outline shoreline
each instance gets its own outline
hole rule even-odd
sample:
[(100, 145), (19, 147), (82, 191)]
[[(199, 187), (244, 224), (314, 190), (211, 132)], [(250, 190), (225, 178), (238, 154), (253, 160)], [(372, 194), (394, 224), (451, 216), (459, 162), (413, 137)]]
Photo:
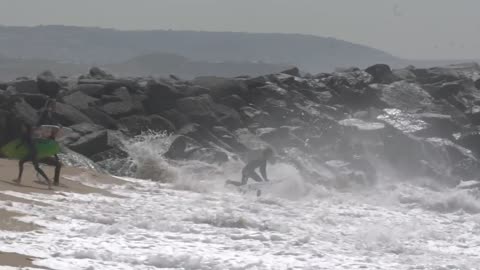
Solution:
[[(96, 193), (104, 196), (119, 197), (106, 190), (89, 186), (87, 182), (81, 183), (70, 179), (81, 176), (87, 176), (82, 178), (91, 180), (98, 184), (116, 184), (121, 185), (127, 183), (117, 178), (85, 169), (74, 168), (65, 166), (62, 170), (60, 182), (60, 186), (52, 186), (54, 190), (49, 190), (46, 184), (39, 182), (31, 164), (25, 164), (25, 168), (21, 186), (12, 182), (18, 172), (17, 160), (0, 159), (0, 237), (2, 232), (29, 233), (38, 230), (42, 230), (42, 226), (21, 221), (17, 219), (26, 215), (6, 210), (4, 207), (16, 203), (26, 203), (38, 206), (48, 206), (48, 204), (36, 201), (33, 201), (16, 196), (5, 194), (5, 192), (13, 192), (26, 194), (30, 193), (53, 194), (61, 194), (66, 196), (70, 193), (89, 194)], [(9, 267), (47, 269), (34, 264), (35, 259), (42, 259), (20, 254), (3, 251), (0, 246), (0, 269), (2, 266)], [(53, 174), (53, 167), (49, 166), (42, 167), (50, 178)]]

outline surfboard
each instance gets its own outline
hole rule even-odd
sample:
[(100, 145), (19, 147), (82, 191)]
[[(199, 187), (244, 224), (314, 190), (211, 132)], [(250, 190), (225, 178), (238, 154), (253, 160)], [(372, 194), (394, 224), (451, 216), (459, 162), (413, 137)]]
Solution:
[[(249, 192), (256, 192), (257, 196), (261, 196), (263, 190), (267, 189), (277, 184), (279, 184), (285, 181), (285, 179), (284, 179), (277, 181), (261, 182), (257, 182), (240, 186), (235, 186), (238, 190), (240, 193), (245, 194)], [(232, 180), (226, 180), (228, 181), (226, 182), (230, 181)]]
[[(28, 149), (26, 145), (22, 143), (20, 139), (16, 139), (8, 143), (0, 149), (1, 153), (6, 157), (12, 159), (22, 159), (28, 156)], [(34, 141), (37, 152), (37, 159), (41, 159), (43, 158), (50, 157), (60, 152), (60, 146), (57, 142), (53, 140), (41, 139), (35, 139)]]

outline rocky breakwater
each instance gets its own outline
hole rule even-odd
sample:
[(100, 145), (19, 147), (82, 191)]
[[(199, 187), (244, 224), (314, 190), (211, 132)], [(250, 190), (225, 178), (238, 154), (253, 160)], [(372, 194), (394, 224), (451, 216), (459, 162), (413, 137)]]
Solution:
[[(62, 140), (65, 146), (65, 160), (90, 160), (117, 174), (135, 175), (135, 166), (120, 170), (121, 164), (128, 163), (129, 155), (122, 143), (122, 138), (135, 136), (145, 132), (166, 132), (176, 135), (165, 157), (171, 160), (192, 160), (220, 164), (232, 158), (245, 158), (250, 150), (257, 147), (253, 142), (273, 146), (280, 161), (290, 163), (297, 167), (307, 181), (338, 187), (374, 184), (385, 169), (403, 179), (414, 179), (418, 177), (430, 177), (454, 186), (461, 180), (470, 180), (478, 177), (480, 148), (480, 68), (476, 63), (425, 69), (410, 67), (393, 71), (386, 65), (379, 64), (362, 70), (356, 68), (315, 75), (303, 74), (295, 68), (276, 74), (254, 77), (221, 78), (217, 77), (200, 77), (187, 82), (174, 76), (168, 78), (118, 78), (98, 68), (92, 68), (88, 74), (76, 78), (56, 77), (50, 72), (43, 72), (36, 79), (20, 78), (14, 81), (0, 83), (0, 145), (19, 135), (14, 116), (20, 116), (33, 124), (47, 97), (57, 98), (55, 117), (60, 124), (71, 128), (72, 132)], [(114, 167), (110, 166), (114, 160), (124, 160)]]

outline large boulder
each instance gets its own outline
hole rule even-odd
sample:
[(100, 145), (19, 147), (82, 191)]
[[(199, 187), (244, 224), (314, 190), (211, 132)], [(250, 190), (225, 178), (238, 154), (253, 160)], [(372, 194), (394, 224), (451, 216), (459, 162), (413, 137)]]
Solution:
[(52, 72), (50, 71), (44, 71), (37, 76), (37, 84), (39, 92), (48, 96), (52, 98), (55, 98), (58, 94), (61, 88), (61, 86), (59, 82)]
[(286, 99), (287, 99), (288, 95), (288, 91), (285, 89), (276, 84), (270, 83), (267, 84), (261, 87), (254, 88), (249, 91), (249, 98), (258, 103), (261, 99), (271, 98)]
[(297, 77), (298, 77), (302, 76), (300, 75), (300, 71), (298, 67), (293, 67), (291, 68), (280, 72), (280, 73), (289, 75)]
[(227, 144), (238, 153), (239, 152), (244, 152), (248, 150), (248, 149), (245, 145), (240, 142), (239, 143), (239, 139), (236, 134), (235, 134), (231, 132), (226, 128), (221, 126), (217, 126), (212, 128), (211, 132), (219, 139)]
[(208, 163), (215, 164), (220, 164), (228, 161), (229, 159), (227, 154), (218, 148), (210, 147), (205, 147), (200, 144), (196, 140), (184, 135), (179, 135), (181, 136), (177, 136), (170, 146), (168, 151), (163, 155), (169, 159), (178, 160), (196, 160)]
[(35, 80), (27, 78), (20, 78), (8, 84), (18, 93), (39, 93), (39, 91), (37, 83)]
[(420, 68), (416, 69), (414, 68), (410, 70), (415, 74), (417, 82), (428, 84), (435, 83), (441, 83), (457, 81), (463, 78), (463, 75), (459, 72), (452, 68), (442, 67), (436, 67), (432, 68), (426, 69)]
[(188, 158), (192, 152), (198, 149), (202, 148), (201, 144), (196, 141), (188, 136), (180, 135), (181, 136), (177, 136), (171, 144), (168, 150), (164, 155), (166, 157), (170, 159), (177, 160), (183, 160)]
[(130, 94), (127, 88), (123, 87), (117, 89), (113, 92), (111, 96), (115, 97), (115, 101), (109, 102), (101, 106), (101, 110), (102, 110), (109, 115), (115, 118), (118, 118), (131, 115), (137, 113), (143, 113), (143, 106), (140, 100), (133, 97)]
[(73, 90), (73, 92), (81, 92), (89, 96), (95, 97), (97, 98), (101, 97), (104, 93), (106, 88), (105, 89), (105, 85), (101, 84), (95, 84), (91, 83), (85, 84), (87, 83), (83, 84), (78, 84)]
[(215, 103), (209, 95), (199, 95), (201, 96), (190, 97), (179, 99), (176, 103), (176, 107), (178, 111), (186, 115), (195, 122), (210, 127), (216, 125), (224, 125), (230, 128), (234, 129), (242, 126), (242, 121), (239, 114), (234, 110), (224, 105)]
[(234, 149), (230, 145), (213, 133), (210, 129), (198, 124), (187, 124), (187, 125), (178, 130), (177, 133), (179, 135), (183, 135), (192, 138), (202, 145), (202, 147), (207, 148), (221, 148), (234, 153)]
[(272, 118), (269, 113), (263, 111), (259, 109), (249, 106), (245, 106), (241, 108), (240, 108), (239, 112), (243, 120), (249, 125), (253, 125), (259, 127), (263, 127), (268, 126), (273, 122)]
[(231, 95), (222, 98), (218, 101), (219, 103), (225, 105), (238, 111), (241, 107), (243, 107), (247, 105), (246, 101), (239, 96), (237, 95)]
[[(435, 138), (429, 138), (424, 141), (422, 150), (425, 156), (424, 160), (428, 162), (431, 168), (433, 168), (440, 173), (439, 179), (444, 181), (444, 183), (450, 186), (456, 186), (462, 180), (470, 180), (472, 176), (477, 177), (479, 172), (480, 164), (476, 157), (473, 155), (472, 151), (458, 145), (447, 139)], [(467, 164), (470, 166), (465, 166)]]
[(427, 137), (438, 137), (453, 140), (454, 138), (454, 134), (461, 130), (461, 125), (450, 115), (441, 114), (433, 113), (421, 113), (419, 114), (413, 115), (418, 119), (423, 121), (428, 124), (427, 128), (416, 133), (418, 136)]
[(237, 95), (243, 97), (248, 93), (248, 89), (247, 85), (244, 81), (240, 80), (209, 76), (204, 77), (198, 77), (193, 80), (192, 83), (199, 85), (206, 88), (210, 89), (210, 95), (216, 100), (223, 97), (233, 95)]
[(31, 106), (22, 98), (20, 96), (16, 96), (9, 99), (8, 110), (11, 114), (30, 125), (35, 126), (38, 120), (38, 115), (36, 110)]
[(27, 93), (22, 93), (24, 94), (18, 94), (18, 96), (23, 98), (27, 103), (35, 109), (38, 110), (43, 109), (48, 99), (48, 97), (47, 96), (43, 94)]
[(365, 69), (365, 72), (369, 73), (373, 78), (372, 83), (376, 83), (389, 84), (391, 83), (399, 80), (392, 72), (391, 68), (388, 65), (384, 64), (376, 64)]
[(365, 87), (372, 83), (373, 78), (368, 72), (362, 71), (357, 68), (351, 69), (333, 73), (329, 75), (325, 78), (320, 80), (325, 81), (328, 86), (336, 87), (334, 86), (345, 85), (353, 88), (360, 89)]
[(284, 99), (267, 98), (263, 104), (259, 104), (261, 108), (271, 116), (272, 123), (269, 123), (273, 126), (277, 126), (277, 127), (283, 124), (286, 120), (292, 116), (292, 111), (287, 106), (287, 101), (283, 100)]
[[(137, 91), (140, 87), (136, 81), (128, 79), (79, 79), (77, 83), (77, 87), (75, 88), (84, 92), (89, 95), (97, 97), (106, 93), (108, 93), (122, 87), (126, 87), (128, 89), (133, 92)], [(99, 89), (100, 84), (104, 88)], [(101, 91), (98, 93), (95, 91)]]
[(477, 89), (480, 90), (480, 78), (476, 80), (475, 80), (474, 84)]
[(84, 93), (85, 92), (79, 91), (77, 91), (73, 93), (64, 97), (63, 98), (64, 103), (72, 106), (80, 110), (86, 110), (90, 107), (95, 105), (99, 103), (99, 99), (93, 97)]
[(434, 106), (434, 102), (432, 96), (426, 91), (417, 84), (410, 83), (403, 81), (399, 81), (401, 82), (396, 82), (389, 85), (379, 84), (373, 84), (370, 86), (375, 92), (383, 106), (387, 108), (396, 108), (408, 112), (427, 111)]
[(103, 79), (107, 80), (114, 79), (114, 76), (103, 69), (98, 67), (92, 67), (89, 71), (89, 75), (91, 78), (98, 79)]
[(471, 150), (478, 156), (480, 156), (480, 129), (478, 128), (473, 128), (473, 129), (462, 132), (459, 134), (457, 134), (457, 138), (456, 142), (460, 145), (466, 148)]
[(6, 90), (8, 87), (9, 86), (7, 82), (1, 81), (0, 82), (0, 90)]
[(159, 113), (174, 108), (176, 100), (183, 97), (185, 95), (173, 86), (161, 81), (152, 81), (154, 80), (148, 82), (147, 87), (147, 98), (144, 102), (145, 108), (149, 114)]
[(74, 125), (70, 127), (73, 131), (62, 139), (61, 141), (67, 145), (71, 149), (85, 156), (89, 157), (94, 155), (111, 149), (108, 138), (108, 131), (102, 127), (94, 124), (88, 123), (81, 123), (83, 124)]
[(145, 116), (137, 115), (131, 115), (133, 116), (126, 117), (119, 120), (120, 125), (130, 132), (130, 134), (134, 135), (138, 135), (144, 132), (150, 131), (157, 132), (161, 132), (165, 131), (171, 133), (176, 131), (175, 126), (168, 120), (158, 115)]
[(0, 132), (0, 146), (2, 146), (15, 136), (15, 132), (10, 126), (10, 114), (8, 111), (0, 109), (0, 130), (3, 132)]
[(244, 81), (247, 86), (250, 89), (265, 86), (268, 82), (267, 78), (264, 76), (257, 76), (259, 77), (249, 78)]
[(344, 104), (353, 109), (362, 109), (377, 105), (376, 104), (376, 99), (375, 92), (371, 90), (368, 86), (372, 83), (373, 79), (371, 75), (363, 71), (355, 70), (351, 72), (345, 72), (335, 73), (323, 80), (327, 85), (332, 95), (331, 103), (336, 104)]
[(402, 80), (410, 82), (414, 82), (416, 81), (416, 77), (415, 73), (412, 72), (412, 69), (414, 69), (414, 67), (410, 66), (409, 67), (401, 69), (396, 69), (392, 70), (393, 75), (401, 80)]
[(93, 123), (104, 127), (108, 129), (110, 129), (114, 130), (118, 128), (118, 124), (117, 120), (116, 120), (104, 112), (95, 107), (90, 107), (81, 111), (87, 116), (87, 117), (91, 119)]
[(292, 131), (296, 128), (294, 127), (283, 126), (278, 128), (261, 128), (257, 130), (257, 135), (263, 140), (267, 142), (272, 145), (278, 149), (281, 149), (285, 147), (294, 147), (303, 148), (305, 144), (304, 141), (295, 136)]
[(190, 123), (190, 120), (188, 116), (180, 112), (176, 109), (171, 109), (165, 111), (160, 114), (158, 114), (166, 119), (167, 119), (172, 123), (173, 123), (176, 128), (179, 129), (184, 126)]
[(464, 90), (464, 88), (462, 84), (458, 82), (445, 82), (447, 83), (435, 84), (427, 84), (423, 85), (423, 88), (432, 96), (437, 99), (445, 99), (458, 94), (462, 91)]
[(87, 123), (92, 123), (92, 120), (87, 116), (72, 106), (67, 104), (59, 103), (56, 104), (56, 109), (53, 115), (60, 124), (64, 126), (68, 126), (76, 124)]

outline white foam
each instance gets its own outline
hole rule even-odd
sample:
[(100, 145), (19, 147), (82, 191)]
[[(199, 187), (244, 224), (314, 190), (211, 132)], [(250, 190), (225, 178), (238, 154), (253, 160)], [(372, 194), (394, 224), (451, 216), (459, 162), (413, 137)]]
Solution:
[(46, 203), (51, 206), (44, 206), (14, 202), (0, 204), (0, 208), (27, 214), (19, 220), (36, 224), (46, 227), (38, 231), (26, 233), (0, 231), (0, 251), (14, 252), (42, 258), (34, 264), (55, 269), (169, 269), (409, 269), (476, 269), (480, 263), (480, 219), (478, 213), (478, 202), (474, 194), (461, 190), (432, 190), (409, 184), (390, 184), (373, 189), (353, 192), (340, 192), (302, 183), (295, 169), (287, 164), (278, 164), (271, 167), (271, 179), (285, 178), (287, 183), (262, 197), (244, 196), (235, 191), (223, 188), (224, 174), (216, 173), (214, 166), (200, 173), (196, 183), (189, 173), (180, 170), (180, 174), (190, 178), (184, 181), (186, 188), (180, 188), (182, 182), (162, 183), (124, 178), (129, 184), (121, 186), (100, 185), (112, 192), (124, 196), (120, 198), (105, 197), (99, 194), (58, 194), (52, 195), (2, 192), (9, 195)]

